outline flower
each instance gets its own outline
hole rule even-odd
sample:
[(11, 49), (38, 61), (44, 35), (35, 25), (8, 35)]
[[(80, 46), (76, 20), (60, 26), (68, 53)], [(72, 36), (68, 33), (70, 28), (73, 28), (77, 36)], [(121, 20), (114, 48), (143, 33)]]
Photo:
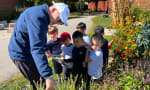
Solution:
[(138, 26), (139, 22), (138, 21), (135, 22)]
[(135, 16), (132, 17), (135, 18)]
[(115, 25), (113, 25), (112, 28), (115, 29)]
[(116, 51), (119, 51), (119, 48), (117, 46)]
[(118, 40), (116, 40), (115, 43), (118, 43)]
[(136, 28), (135, 26), (135, 30), (138, 30), (137, 26)]
[(126, 50), (127, 54), (130, 55), (132, 54), (131, 48), (130, 50)]
[(133, 51), (136, 52), (136, 50)]
[(143, 28), (143, 26), (140, 26), (140, 28)]
[(131, 45), (135, 47), (136, 47), (136, 44)]
[(125, 39), (122, 38), (121, 40), (123, 41)]
[(127, 61), (129, 59), (127, 58), (122, 58)]
[(119, 44), (123, 45), (125, 43), (122, 42)]
[(146, 20), (142, 19), (142, 23), (146, 22), (144, 21)]
[(149, 53), (150, 55), (150, 50)]
[(131, 35), (131, 37), (134, 37), (134, 35)]
[(126, 30), (125, 26), (123, 29), (124, 30)]
[(143, 53), (143, 56), (146, 56), (146, 53)]
[(131, 32), (134, 30), (130, 29), (128, 30)]
[(125, 48), (126, 49), (128, 49), (127, 45)]
[(137, 66), (137, 64), (134, 64), (134, 66)]
[(125, 55), (124, 51), (121, 55), (123, 57)]
[(136, 62), (136, 59), (133, 60)]
[(130, 43), (133, 41), (129, 40), (126, 42)]

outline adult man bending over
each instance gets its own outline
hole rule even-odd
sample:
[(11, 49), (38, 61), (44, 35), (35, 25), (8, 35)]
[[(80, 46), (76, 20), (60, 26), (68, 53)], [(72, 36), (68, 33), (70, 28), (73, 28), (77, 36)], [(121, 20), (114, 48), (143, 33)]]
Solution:
[(49, 8), (47, 4), (45, 4), (31, 7), (25, 10), (19, 17), (11, 37), (10, 42), (8, 47), (9, 53), (9, 55), (12, 60), (17, 67), (24, 76), (30, 83), (33, 87), (34, 90), (36, 90), (36, 88), (34, 82), (39, 83), (42, 79), (42, 82), (46, 80), (46, 90), (54, 90), (56, 89), (54, 80), (53, 79), (52, 75), (52, 71), (48, 64), (48, 61), (46, 55), (45, 57), (45, 52), (44, 48), (46, 44), (47, 40), (47, 37), (48, 25), (61, 24), (67, 24), (67, 20), (70, 12), (68, 7), (66, 4), (62, 3), (55, 3), (51, 6)]

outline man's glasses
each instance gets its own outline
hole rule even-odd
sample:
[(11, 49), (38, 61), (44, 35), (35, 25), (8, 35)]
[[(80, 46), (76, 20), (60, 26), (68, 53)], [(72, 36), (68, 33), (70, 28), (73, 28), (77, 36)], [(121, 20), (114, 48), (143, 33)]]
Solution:
[(57, 23), (60, 23), (58, 24), (63, 25), (64, 23), (60, 20), (62, 19), (58, 19)]

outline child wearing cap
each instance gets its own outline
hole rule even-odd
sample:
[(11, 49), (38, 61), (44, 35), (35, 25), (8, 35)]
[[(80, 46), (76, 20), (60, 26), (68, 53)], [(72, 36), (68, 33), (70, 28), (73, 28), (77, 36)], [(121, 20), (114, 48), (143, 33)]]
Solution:
[(58, 38), (58, 30), (55, 26), (51, 26), (48, 31), (48, 34), (51, 40), (49, 41), (48, 41), (47, 45), (47, 49), (45, 53), (47, 57), (52, 57), (52, 60), (54, 67), (55, 72), (58, 79), (58, 85), (62, 84), (61, 83), (61, 80), (62, 66), (59, 61), (61, 61), (56, 58), (57, 57), (61, 57), (61, 53), (62, 53), (61, 49), (61, 45), (62, 45), (60, 42), (60, 38)]
[(72, 73), (72, 68), (73, 64), (72, 55), (72, 50), (74, 46), (71, 42), (71, 37), (69, 33), (67, 32), (63, 32), (60, 36), (61, 41), (63, 44), (61, 47), (63, 55), (64, 60), (63, 65), (63, 72), (65, 81), (69, 80), (67, 79), (70, 78), (70, 74)]
[(86, 46), (90, 46), (91, 45), (91, 41), (90, 38), (86, 33), (86, 24), (82, 22), (80, 22), (76, 27), (77, 31), (81, 32), (83, 35), (84, 45)]
[(103, 39), (104, 43), (102, 47), (103, 55), (103, 70), (107, 67), (108, 61), (109, 51), (108, 47), (108, 43), (107, 39), (103, 38), (104, 32), (104, 28), (101, 26), (96, 26), (94, 32), (95, 30), (95, 34), (101, 35)]

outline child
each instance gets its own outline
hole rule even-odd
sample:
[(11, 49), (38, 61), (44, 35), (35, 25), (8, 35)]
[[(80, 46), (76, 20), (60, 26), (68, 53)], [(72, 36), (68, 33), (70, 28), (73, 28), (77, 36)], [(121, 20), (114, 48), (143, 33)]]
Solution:
[(58, 30), (55, 26), (51, 26), (48, 31), (48, 34), (51, 40), (47, 43), (47, 49), (48, 49), (45, 54), (47, 55), (45, 56), (52, 57), (52, 60), (54, 67), (55, 72), (58, 79), (58, 85), (62, 84), (61, 83), (61, 75), (60, 75), (62, 72), (62, 67), (60, 63), (57, 61), (60, 61), (55, 58), (57, 57), (61, 57), (61, 55), (60, 55), (62, 51), (61, 50), (61, 46), (62, 44), (60, 42), (60, 38), (58, 38)]
[(77, 31), (75, 31), (72, 36), (74, 45), (74, 47), (72, 51), (73, 66), (72, 70), (73, 78), (74, 80), (76, 78), (77, 79), (75, 85), (76, 86), (81, 85), (81, 80), (84, 79), (82, 80), (86, 81), (87, 73), (87, 66), (86, 68), (85, 64), (83, 64), (85, 61), (86, 50), (87, 50), (83, 43), (83, 34), (81, 32)]
[(92, 43), (89, 57), (86, 58), (86, 62), (88, 62), (88, 75), (91, 76), (92, 79), (97, 82), (102, 77), (102, 73), (103, 61), (103, 53), (101, 48), (103, 45), (103, 39), (100, 35), (94, 34), (91, 39), (92, 41)]
[(91, 45), (91, 41), (89, 36), (85, 33), (86, 31), (86, 24), (82, 22), (80, 22), (76, 27), (77, 31), (81, 32), (83, 34), (83, 38), (85, 46), (90, 46)]
[(102, 46), (103, 56), (103, 70), (107, 67), (108, 61), (109, 52), (108, 45), (108, 41), (104, 38), (103, 38), (104, 32), (104, 28), (101, 26), (96, 26), (95, 29), (95, 34), (97, 34), (101, 35), (103, 39), (104, 41), (104, 45)]
[(70, 76), (70, 75), (72, 72), (73, 61), (72, 58), (72, 50), (74, 46), (71, 42), (71, 37), (69, 33), (65, 32), (63, 32), (60, 36), (61, 41), (63, 44), (61, 48), (62, 50), (64, 60), (63, 65), (63, 72), (65, 81), (67, 81)]

